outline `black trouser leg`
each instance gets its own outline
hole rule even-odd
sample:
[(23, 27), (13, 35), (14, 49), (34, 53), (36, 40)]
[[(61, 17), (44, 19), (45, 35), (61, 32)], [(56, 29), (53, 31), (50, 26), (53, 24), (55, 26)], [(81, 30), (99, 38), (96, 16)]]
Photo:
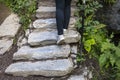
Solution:
[(56, 0), (56, 19), (57, 25), (58, 35), (62, 35), (63, 33), (64, 19), (64, 12), (65, 0)]
[(71, 11), (71, 0), (65, 0), (65, 7), (64, 11), (65, 9), (64, 14), (64, 29), (68, 29), (69, 21), (70, 21)]
[(68, 27), (70, 17), (71, 11), (70, 6), (71, 8), (70, 4), (71, 6), (71, 0), (55, 0), (56, 4), (56, 21), (57, 25), (58, 35), (62, 35), (63, 33), (63, 28), (67, 29)]

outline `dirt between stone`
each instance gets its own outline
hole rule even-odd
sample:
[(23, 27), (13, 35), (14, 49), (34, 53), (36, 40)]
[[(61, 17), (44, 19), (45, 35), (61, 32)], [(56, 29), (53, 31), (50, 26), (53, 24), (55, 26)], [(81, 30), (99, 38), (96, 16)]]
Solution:
[(0, 25), (8, 15), (10, 15), (11, 12), (9, 8), (4, 5), (5, 4), (0, 3)]

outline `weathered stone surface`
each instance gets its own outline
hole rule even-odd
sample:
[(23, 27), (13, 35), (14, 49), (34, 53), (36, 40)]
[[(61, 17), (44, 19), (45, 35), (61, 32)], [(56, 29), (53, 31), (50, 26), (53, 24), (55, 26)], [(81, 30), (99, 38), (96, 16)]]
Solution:
[(12, 14), (8, 16), (0, 26), (0, 37), (6, 36), (9, 37), (14, 37), (18, 31), (20, 27), (19, 20), (18, 16), (17, 15), (12, 13)]
[(21, 47), (26, 44), (27, 44), (27, 40), (28, 39), (24, 38), (23, 39), (17, 42), (17, 46), (20, 47)]
[(0, 41), (0, 55), (2, 55), (3, 54), (11, 48), (13, 43), (13, 40), (3, 39), (1, 40)]
[(78, 46), (76, 45), (72, 45), (71, 48), (71, 53), (77, 54), (78, 52)]
[[(28, 43), (32, 46), (39, 45), (45, 45), (52, 44), (56, 44), (58, 35), (57, 36), (57, 31), (55, 30), (51, 31), (47, 31), (39, 32), (33, 32), (29, 35), (28, 39)], [(65, 43), (75, 43), (79, 41), (80, 39), (80, 35), (77, 31), (71, 30), (67, 30), (69, 31), (66, 31), (64, 35), (65, 35)]]
[(56, 28), (56, 19), (55, 18), (52, 18), (48, 19), (39, 19), (33, 22), (33, 27), (36, 28)]
[(16, 60), (27, 59), (31, 60), (38, 59), (43, 59), (54, 58), (63, 57), (61, 58), (68, 57), (70, 53), (70, 45), (58, 45), (60, 46), (56, 45), (51, 45), (49, 46), (40, 47), (36, 48), (32, 48), (28, 46), (24, 46), (22, 47), (14, 54), (13, 59)]
[[(50, 7), (40, 6), (36, 11), (36, 17), (39, 18), (55, 18), (55, 17), (56, 13), (55, 15), (56, 9), (55, 7)], [(71, 16), (74, 16), (75, 8), (71, 8)]]
[(68, 80), (88, 80), (83, 76), (85, 75), (73, 75), (75, 76), (71, 76)]
[(25, 77), (31, 75), (35, 75), (50, 76), (63, 76), (69, 73), (73, 70), (73, 64), (71, 60), (72, 59), (63, 59), (61, 60), (49, 60), (45, 61), (31, 62), (20, 62), (11, 64), (5, 71), (5, 73), (14, 75), (15, 76), (23, 76)]
[(55, 44), (57, 39), (57, 31), (45, 31), (41, 32), (33, 32), (29, 35), (28, 39), (28, 43), (33, 46), (36, 45), (44, 45), (51, 44)]
[[(39, 0), (38, 2), (38, 6), (47, 6), (52, 7), (50, 6), (55, 6), (55, 0), (48, 0), (50, 1), (46, 0)], [(72, 0), (71, 4), (72, 3), (71, 5), (74, 6), (76, 5), (77, 0)]]
[(77, 55), (75, 54), (71, 54), (71, 58), (75, 58), (76, 60)]
[(68, 43), (75, 43), (79, 41), (81, 37), (79, 33), (79, 32), (72, 30), (67, 30), (64, 34), (65, 38), (65, 42)]
[[(45, 28), (43, 29), (48, 28), (56, 28), (56, 19), (55, 18), (51, 18), (49, 19), (39, 19), (33, 22), (33, 26), (34, 28), (38, 28), (42, 29)], [(68, 29), (69, 28), (75, 28), (75, 25), (77, 18), (71, 18), (70, 21)]]
[(80, 74), (82, 75), (72, 75), (67, 79), (70, 80), (90, 80), (92, 77), (92, 73), (87, 74), (89, 75)]
[(51, 18), (55, 17), (55, 11), (56, 11), (55, 7), (39, 7), (36, 11), (36, 17), (39, 18), (50, 18), (51, 16)]
[(81, 68), (82, 73), (81, 73), (77, 75), (71, 75), (68, 80), (91, 80), (92, 76), (92, 72), (91, 71), (86, 68), (88, 67), (83, 67), (85, 68)]
[(50, 1), (46, 0), (38, 0), (38, 6), (48, 6), (50, 7), (53, 6), (51, 7), (55, 6), (55, 0), (48, 0)]
[(28, 37), (30, 33), (30, 29), (27, 29), (25, 32), (25, 36)]

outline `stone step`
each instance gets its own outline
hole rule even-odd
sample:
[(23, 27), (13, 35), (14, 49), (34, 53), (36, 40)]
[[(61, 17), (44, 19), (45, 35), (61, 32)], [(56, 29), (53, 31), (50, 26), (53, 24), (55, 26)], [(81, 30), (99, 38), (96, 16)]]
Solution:
[[(52, 18), (48, 19), (38, 19), (33, 22), (33, 26), (34, 28), (45, 29), (49, 28), (56, 29), (56, 19), (55, 18)], [(77, 18), (73, 17), (75, 18), (70, 18), (70, 19), (69, 27), (67, 28), (75, 29), (75, 24), (77, 20)]]
[(1, 40), (0, 41), (0, 55), (2, 55), (6, 52), (10, 50), (12, 48), (13, 40), (14, 39), (3, 39)]
[(32, 48), (28, 46), (24, 46), (19, 49), (13, 56), (13, 59), (16, 60), (29, 60), (44, 59), (48, 59), (53, 58), (51, 59), (58, 58), (64, 58), (69, 56), (70, 52), (70, 45), (52, 45), (48, 46), (40, 47), (36, 48)]
[(71, 59), (61, 59), (57, 60), (50, 60), (44, 61), (30, 62), (19, 62), (11, 64), (5, 71), (5, 73), (14, 75), (15, 76), (22, 76), (26, 77), (30, 75), (39, 75), (52, 77), (53, 76), (62, 76), (66, 75), (72, 71), (73, 69), (73, 63)]
[[(39, 31), (37, 32), (33, 31), (33, 32), (29, 34), (28, 39), (28, 43), (32, 46), (44, 45), (55, 44), (56, 44), (58, 35), (57, 34), (57, 30), (50, 30), (52, 31), (48, 30), (46, 31), (41, 31), (43, 32)], [(80, 39), (80, 35), (77, 31), (71, 30), (67, 30), (64, 34), (65, 38), (64, 42), (65, 40), (65, 43), (77, 43)]]
[[(56, 13), (55, 15), (56, 9), (56, 7), (52, 7), (40, 6), (36, 11), (36, 17), (39, 18), (55, 18), (55, 17)], [(74, 16), (74, 11), (75, 13), (76, 8), (71, 8), (71, 16)]]
[[(47, 6), (52, 7), (50, 6), (55, 6), (55, 0), (39, 0), (38, 2), (38, 6)], [(76, 4), (77, 0), (72, 0), (71, 5), (72, 6), (76, 6)]]
[(73, 75), (75, 76), (71, 76), (68, 80), (89, 80), (87, 79), (86, 79), (84, 75)]
[(19, 19), (18, 15), (17, 15), (13, 13), (11, 13), (4, 21), (0, 26), (0, 37), (13, 37), (11, 38), (15, 37), (15, 36), (19, 30), (21, 26), (19, 23), (20, 19)]

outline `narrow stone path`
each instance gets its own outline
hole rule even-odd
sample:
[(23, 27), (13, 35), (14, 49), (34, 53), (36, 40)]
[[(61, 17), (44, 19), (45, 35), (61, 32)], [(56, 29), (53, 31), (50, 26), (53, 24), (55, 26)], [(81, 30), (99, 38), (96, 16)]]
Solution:
[(19, 17), (15, 14), (11, 13), (3, 22), (0, 26), (0, 55), (2, 55), (7, 51), (9, 51), (12, 47), (13, 41), (15, 36), (18, 32), (21, 26), (19, 23)]
[[(52, 1), (49, 1), (40, 0), (39, 5), (38, 3), (38, 8), (36, 11), (36, 16), (38, 19), (33, 22), (30, 27), (31, 28), (26, 31), (26, 38), (24, 38), (21, 42), (21, 43), (23, 42), (24, 43), (20, 45), (17, 52), (13, 54), (13, 60), (16, 62), (7, 67), (6, 71), (5, 69), (5, 73), (14, 75), (15, 76), (24, 76), (24, 77), (32, 75), (40, 75), (49, 77), (56, 76), (64, 76), (70, 73), (74, 70), (74, 64), (71, 56), (69, 56), (73, 53), (77, 54), (77, 43), (79, 42), (80, 38), (80, 34), (76, 31), (75, 26), (76, 19), (74, 16), (75, 8), (73, 5), (72, 10), (71, 18), (68, 31), (65, 34), (64, 32), (65, 38), (65, 43), (67, 44), (59, 45), (56, 44), (57, 40), (57, 33), (55, 15), (55, 6)], [(44, 6), (43, 4), (42, 6), (41, 3), (43, 1)], [(47, 5), (47, 6), (45, 5), (46, 3)], [(72, 47), (71, 45), (72, 43)], [(51, 6), (52, 5), (54, 6)]]

